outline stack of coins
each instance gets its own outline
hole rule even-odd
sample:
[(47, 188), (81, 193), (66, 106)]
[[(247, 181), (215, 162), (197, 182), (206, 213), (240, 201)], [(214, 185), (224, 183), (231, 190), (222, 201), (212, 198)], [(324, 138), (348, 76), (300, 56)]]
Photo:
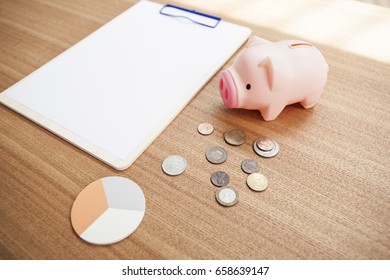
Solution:
[[(215, 193), (216, 200), (223, 206), (232, 206), (236, 204), (239, 198), (238, 191), (233, 187), (229, 186), (230, 179), (229, 174), (222, 170), (213, 172), (210, 178), (211, 183), (219, 189)], [(268, 181), (264, 174), (259, 173), (260, 166), (256, 160), (250, 159), (246, 159), (242, 161), (241, 166), (242, 171), (248, 174), (246, 182), (247, 186), (252, 190), (258, 192), (264, 191), (268, 186)], [(276, 156), (279, 153), (280, 149), (278, 142), (271, 138), (259, 137), (253, 142), (253, 148), (256, 154), (262, 157), (268, 158)], [(168, 175), (174, 176), (182, 174), (186, 170), (187, 164), (186, 160), (181, 155), (171, 155), (164, 159), (162, 166), (162, 170)], [(238, 128), (232, 128), (226, 131), (225, 131), (223, 135), (225, 142), (233, 146), (240, 146), (246, 142), (246, 135), (244, 131)], [(227, 159), (227, 153), (225, 149), (218, 146), (208, 148), (205, 154), (207, 161), (213, 164), (223, 164)], [(213, 125), (209, 123), (201, 123), (198, 127), (198, 132), (202, 135), (209, 135), (213, 133), (214, 129)]]
[(273, 139), (271, 138), (260, 137), (254, 141), (253, 146), (254, 151), (259, 155), (267, 158), (276, 156), (279, 152), (280, 148), (279, 144)]

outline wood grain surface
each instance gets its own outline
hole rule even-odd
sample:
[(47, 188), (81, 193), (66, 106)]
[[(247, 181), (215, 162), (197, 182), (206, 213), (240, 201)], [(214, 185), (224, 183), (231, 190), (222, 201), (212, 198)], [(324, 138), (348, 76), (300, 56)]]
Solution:
[[(316, 46), (322, 51), (330, 67), (327, 84), (320, 102), (313, 109), (305, 110), (299, 105), (289, 105), (275, 121), (265, 122), (257, 111), (226, 109), (219, 95), (217, 74), (136, 161), (126, 171), (116, 171), (89, 155), (4, 106), (0, 105), (0, 259), (390, 259), (390, 63), (345, 51), (340, 47), (315, 42)], [(136, 1), (106, 0), (69, 0), (0, 0), (0, 92), (4, 90), (83, 38), (132, 5)], [(102, 177), (114, 175), (129, 178), (139, 184), (145, 194), (147, 206), (143, 222), (131, 236), (116, 244), (108, 246), (96, 246), (85, 243), (73, 231), (70, 221), (70, 212), (73, 201), (81, 190), (90, 183)], [(217, 170), (224, 170), (230, 174), (231, 184), (239, 191), (240, 201), (234, 207), (223, 207), (215, 201), (216, 188), (210, 182), (210, 175)], [(260, 171), (268, 178), (270, 185), (263, 193), (252, 192), (245, 184), (246, 176), (240, 169), (241, 162), (248, 158), (256, 159), (261, 165)], [(235, 22), (248, 25), (255, 34), (274, 41), (291, 38), (290, 34), (257, 24), (252, 13), (242, 22), (229, 14), (229, 10), (219, 9), (217, 13)], [(280, 143), (281, 150), (278, 156), (268, 159), (261, 158), (252, 151), (253, 139), (261, 135), (272, 137)], [(160, 170), (163, 159), (170, 154), (179, 154), (187, 159), (188, 168), (181, 176), (169, 177)], [(232, 127), (242, 128), (248, 134), (246, 143), (238, 147), (227, 145), (223, 139), (223, 132)], [(228, 160), (220, 165), (212, 165), (205, 158), (205, 151), (212, 146), (221, 146), (227, 150)], [(197, 125), (203, 122), (211, 122), (215, 128), (214, 134), (203, 136), (197, 132)], [(205, 11), (215, 11), (211, 4), (203, 3)], [(177, 4), (192, 5), (187, 1), (172, 1)], [(233, 57), (224, 67), (232, 63)], [(226, 1), (226, 5), (235, 1)]]

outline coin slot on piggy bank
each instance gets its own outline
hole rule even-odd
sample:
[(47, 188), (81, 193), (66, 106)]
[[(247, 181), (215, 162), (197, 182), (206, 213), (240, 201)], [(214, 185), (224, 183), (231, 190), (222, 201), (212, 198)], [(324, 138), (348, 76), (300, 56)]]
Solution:
[(221, 72), (219, 79), (219, 88), (221, 97), (225, 105), (229, 108), (239, 108), (259, 110), (265, 121), (274, 120), (288, 104), (299, 103), (306, 109), (313, 107), (319, 100), (325, 86), (327, 80), (328, 66), (321, 52), (311, 44), (297, 40), (287, 40), (276, 42), (271, 42), (256, 36), (251, 36), (248, 41), (246, 48), (239, 53), (230, 67)]

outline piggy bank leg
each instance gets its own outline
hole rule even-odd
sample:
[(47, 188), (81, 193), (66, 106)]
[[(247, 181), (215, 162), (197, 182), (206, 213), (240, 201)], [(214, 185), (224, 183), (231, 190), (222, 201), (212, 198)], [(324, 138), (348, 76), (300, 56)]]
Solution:
[(287, 104), (281, 103), (277, 104), (273, 104), (271, 105), (260, 109), (260, 112), (263, 117), (265, 121), (270, 121), (276, 119), (277, 116), (279, 115), (286, 105)]
[(314, 107), (318, 101), (320, 97), (321, 93), (321, 92), (318, 94), (313, 94), (307, 97), (299, 103), (306, 109), (308, 109)]

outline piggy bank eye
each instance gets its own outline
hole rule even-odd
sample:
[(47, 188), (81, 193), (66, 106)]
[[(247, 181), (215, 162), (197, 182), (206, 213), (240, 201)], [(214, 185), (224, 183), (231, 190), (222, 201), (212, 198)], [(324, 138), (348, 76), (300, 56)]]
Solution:
[(247, 90), (250, 90), (251, 89), (251, 85), (249, 84), (247, 84), (246, 87)]

